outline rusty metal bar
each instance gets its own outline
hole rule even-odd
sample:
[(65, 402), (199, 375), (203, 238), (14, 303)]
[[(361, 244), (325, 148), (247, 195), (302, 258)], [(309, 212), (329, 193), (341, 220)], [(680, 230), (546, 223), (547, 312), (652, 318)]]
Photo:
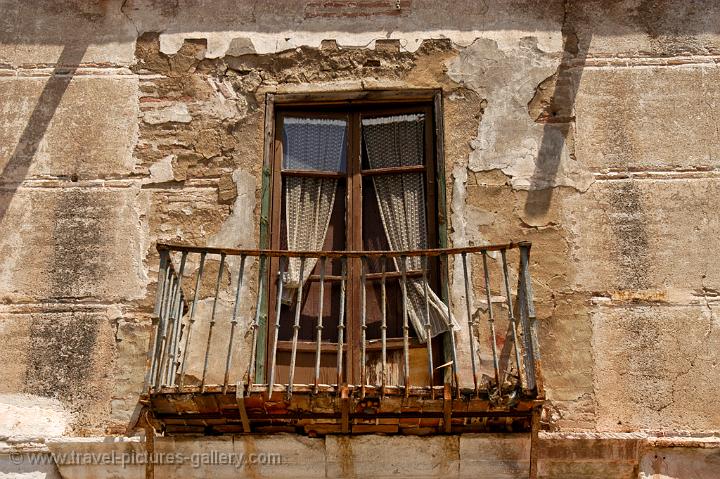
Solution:
[(469, 284), (469, 277), (467, 265), (467, 253), (462, 253), (463, 270), (465, 290), (465, 301), (469, 332), (469, 341), (474, 389), (477, 395), (478, 391), (478, 383), (475, 347), (474, 323), (472, 315), (472, 296)]
[(168, 266), (170, 250), (163, 250), (159, 252), (160, 256), (160, 263), (158, 273), (158, 278), (156, 300), (154, 310), (154, 315), (159, 316), (161, 311), (162, 299), (162, 293), (164, 292), (165, 284), (165, 276)]
[(361, 317), (361, 351), (360, 372), (361, 394), (361, 398), (365, 398), (366, 382), (366, 351), (367, 329), (367, 320), (366, 316), (367, 312), (367, 303), (366, 278), (367, 258), (363, 256), (360, 261), (361, 265), (361, 309), (360, 313)]
[(182, 323), (182, 315), (184, 303), (184, 294), (182, 290), (182, 282), (188, 253), (182, 251), (180, 267), (178, 274), (177, 286), (178, 292), (177, 304), (173, 311), (174, 315), (173, 322), (173, 333), (172, 337), (170, 361), (168, 376), (169, 385), (172, 386), (176, 385), (175, 377), (179, 361), (178, 351), (179, 352), (178, 344), (180, 340), (180, 336)]
[(286, 269), (289, 264), (289, 258), (284, 258), (280, 257), (278, 264), (277, 291), (276, 303), (275, 326), (274, 324), (275, 334), (273, 338), (273, 343), (271, 351), (271, 365), (269, 374), (268, 389), (268, 397), (270, 398), (274, 389), (277, 355), (277, 350), (280, 326), (283, 285), (283, 274), (282, 267), (283, 259), (286, 259)]
[(519, 383), (522, 389), (523, 383), (519, 347), (517, 339), (517, 329), (518, 325), (514, 313), (512, 298), (512, 292), (510, 288), (509, 274), (505, 250), (500, 250), (502, 263), (505, 289), (507, 306), (508, 308), (508, 317), (511, 327), (512, 337), (514, 348)]
[(318, 393), (318, 388), (320, 376), (322, 336), (323, 324), (324, 302), (325, 272), (326, 264), (326, 257), (320, 257), (320, 276), (319, 309), (316, 327), (316, 348), (315, 357), (314, 392)]
[(235, 396), (236, 402), (241, 420), (243, 428), (243, 432), (247, 434), (251, 432), (250, 420), (245, 405), (244, 396), (244, 392), (242, 383), (238, 382), (236, 385), (236, 391)]
[(341, 259), (341, 275), (343, 279), (341, 283), (340, 300), (340, 309), (338, 323), (337, 361), (337, 391), (340, 392), (343, 381), (343, 355), (344, 335), (345, 325), (344, 321), (345, 313), (346, 291), (347, 263), (347, 259), (343, 256)]
[(247, 375), (247, 381), (248, 389), (253, 385), (255, 372), (256, 372), (256, 360), (258, 335), (258, 331), (260, 324), (261, 311), (264, 288), (265, 273), (267, 258), (266, 256), (260, 256), (259, 261), (259, 272), (257, 296), (255, 311), (255, 316), (251, 328), (251, 355), (250, 353)]
[(534, 306), (532, 299), (533, 294), (529, 271), (529, 245), (524, 245), (520, 250), (520, 262), (519, 281), (521, 286), (519, 290), (518, 300), (520, 301), (521, 322), (523, 326), (523, 334), (528, 362), (525, 366), (528, 376), (528, 382), (527, 387), (531, 390), (538, 390), (536, 371), (536, 364), (539, 360), (537, 335), (536, 328), (536, 318)]
[(425, 309), (424, 307), (426, 338), (429, 373), (429, 383), (431, 390), (431, 395), (434, 400), (434, 388), (433, 390), (434, 383), (433, 379), (434, 369), (433, 362), (432, 343), (431, 330), (429, 306), (428, 281), (427, 270), (428, 272), (428, 258), (423, 256), (423, 275), (424, 303)]
[[(365, 274), (367, 282), (375, 282), (381, 279), (381, 273), (371, 273), (369, 272)], [(408, 278), (422, 278), (422, 271), (418, 269), (419, 270), (408, 270), (406, 274)], [(325, 282), (339, 282), (342, 278), (338, 275), (325, 275)], [(399, 272), (386, 272), (386, 279), (400, 279), (401, 276)], [(306, 281), (306, 282), (315, 281), (319, 281), (319, 275), (310, 275)]]
[(303, 256), (300, 260), (299, 275), (299, 284), (296, 293), (295, 315), (294, 320), (290, 368), (287, 389), (286, 389), (288, 400), (292, 394), (294, 377), (296, 364), (297, 348), (300, 326), (300, 321), (302, 301), (302, 297), (304, 286), (304, 279), (305, 259)]
[(155, 365), (153, 372), (152, 381), (156, 390), (160, 385), (164, 346), (164, 342), (166, 338), (167, 318), (166, 313), (171, 295), (172, 281), (171, 270), (169, 266), (169, 258), (168, 261), (168, 267), (165, 273), (164, 288), (160, 311), (158, 331), (158, 337), (157, 348), (155, 354), (156, 358)]
[(539, 442), (539, 436), (541, 415), (542, 407), (534, 407), (532, 411), (531, 420), (531, 433), (529, 479), (537, 479), (538, 477)]
[(203, 252), (200, 255), (200, 262), (198, 270), (198, 275), (196, 279), (194, 292), (188, 321), (188, 325), (185, 338), (185, 346), (183, 350), (183, 357), (180, 369), (180, 387), (184, 386), (185, 370), (188, 351), (190, 344), (191, 333), (195, 320), (195, 315), (197, 304), (204, 268), (207, 253)]
[(387, 257), (382, 255), (381, 260), (381, 339), (382, 346), (381, 357), (382, 368), (381, 375), (381, 394), (383, 397), (385, 393), (387, 370), (387, 306), (386, 283), (386, 277)]
[(169, 251), (160, 251), (160, 264), (158, 272), (158, 279), (153, 321), (153, 331), (154, 331), (149, 353), (150, 358), (149, 365), (146, 375), (144, 389), (148, 392), (154, 383), (155, 372), (158, 355), (159, 342), (161, 336), (160, 332), (161, 318), (160, 318), (166, 286), (166, 277), (168, 270), (168, 263)]
[(163, 378), (160, 385), (169, 386), (170, 372), (173, 355), (172, 354), (172, 341), (174, 336), (177, 319), (175, 313), (180, 294), (178, 286), (178, 278), (173, 269), (172, 295), (167, 312), (167, 333), (165, 342), (164, 363), (163, 368), (161, 373)]
[(209, 357), (213, 331), (215, 323), (215, 318), (220, 286), (222, 282), (222, 277), (224, 270), (226, 254), (221, 252), (221, 258), (218, 273), (213, 304), (209, 326), (208, 337), (206, 347), (202, 377), (201, 382), (201, 390), (204, 391), (208, 366), (209, 362)]
[(229, 381), (229, 372), (233, 348), (233, 343), (235, 331), (237, 324), (237, 315), (239, 307), (242, 286), (243, 284), (246, 255), (241, 255), (240, 265), (238, 274), (237, 287), (234, 306), (232, 315), (230, 332), (228, 346), (228, 351), (226, 361), (223, 388), (224, 393), (226, 393)]
[(158, 363), (158, 367), (156, 373), (155, 385), (156, 389), (162, 385), (163, 379), (163, 373), (167, 356), (167, 345), (169, 322), (169, 312), (174, 296), (174, 275), (170, 267), (168, 268), (167, 289), (167, 294), (163, 300), (164, 304), (162, 310), (162, 327), (161, 340)]
[(493, 361), (496, 385), (500, 392), (502, 389), (502, 384), (500, 380), (499, 363), (497, 351), (497, 339), (493, 311), (490, 285), (489, 272), (487, 261), (487, 252), (481, 252), (482, 256), (487, 305), (488, 309), (488, 320), (491, 333), (492, 349)]
[[(457, 350), (452, 323), (448, 317), (447, 328), (451, 352), (451, 362), (452, 380), (454, 382), (459, 394), (460, 388), (457, 367), (458, 362), (457, 359)], [(448, 311), (450, 316), (452, 310), (451, 305), (450, 295), (449, 274), (445, 274), (443, 279), (445, 283), (444, 286), (445, 290), (448, 291)], [(440, 255), (441, 269), (449, 272), (449, 263), (447, 254)]]
[(409, 257), (427, 256), (432, 257), (465, 253), (478, 253), (484, 251), (498, 251), (504, 249), (514, 249), (523, 246), (529, 246), (530, 242), (511, 242), (501, 244), (451, 248), (444, 248), (422, 249), (403, 251), (389, 251), (385, 250), (371, 251), (296, 251), (261, 249), (243, 249), (208, 247), (195, 246), (178, 243), (157, 243), (157, 250), (187, 251), (196, 253), (221, 254), (236, 256), (243, 254), (250, 256), (257, 256), (264, 255), (270, 257), (316, 257), (325, 256), (329, 258), (359, 258), (365, 256), (373, 257), (386, 256), (396, 258), (404, 256)]
[(404, 378), (404, 383), (405, 397), (409, 396), (410, 381), (409, 360), (409, 333), (408, 310), (407, 302), (408, 300), (407, 291), (406, 264), (406, 257), (402, 255), (400, 263), (401, 273), (402, 304), (403, 326), (403, 340)]

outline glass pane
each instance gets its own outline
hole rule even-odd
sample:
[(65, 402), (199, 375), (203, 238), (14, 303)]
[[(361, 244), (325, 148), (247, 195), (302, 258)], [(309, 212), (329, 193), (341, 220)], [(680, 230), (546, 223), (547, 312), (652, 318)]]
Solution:
[(346, 172), (346, 154), (347, 120), (337, 119), (305, 118), (299, 117), (283, 117), (283, 170), (299, 170), (337, 172)]
[(424, 165), (424, 132), (425, 114), (415, 114), (399, 115), (362, 119), (362, 126), (364, 149), (367, 156), (363, 160), (363, 169), (375, 169), (393, 167)]

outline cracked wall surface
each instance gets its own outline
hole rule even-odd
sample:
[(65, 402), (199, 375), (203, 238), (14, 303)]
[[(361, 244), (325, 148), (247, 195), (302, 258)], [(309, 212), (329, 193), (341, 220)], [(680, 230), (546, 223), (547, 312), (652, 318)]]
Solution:
[[(718, 225), (720, 9), (712, 0), (532, 1), (458, 1), (449, 9), (427, 0), (363, 2), (213, 2), (126, 0), (27, 2), (0, 0), (0, 203), (0, 356), (0, 445), (36, 444), (50, 437), (124, 435), (142, 384), (158, 266), (156, 241), (180, 241), (210, 246), (251, 247), (258, 246), (265, 95), (269, 93), (377, 89), (433, 88), (443, 90), (449, 242), (458, 246), (525, 240), (533, 243), (531, 259), (547, 397), (542, 426), (561, 444), (567, 434), (605, 434), (602, 444), (614, 435), (653, 434), (700, 437), (719, 433), (720, 418), (712, 406), (720, 391), (719, 336)], [(658, 460), (650, 445), (605, 462), (584, 458), (580, 470), (550, 447), (543, 477), (690, 477), (687, 455), (673, 449)], [(437, 444), (440, 457), (462, 456), (462, 445)], [(256, 283), (247, 282), (243, 315), (251, 315)], [(453, 302), (463, 305), (464, 287), (454, 284)], [(352, 460), (329, 465), (348, 475)], [(200, 317), (208, 307), (209, 290), (201, 293)], [(233, 361), (239, 367), (248, 361), (245, 346)], [(238, 265), (231, 263), (226, 285), (231, 288)], [(233, 301), (227, 291), (221, 298), (221, 312)], [(188, 280), (197, 274), (198, 264), (188, 265)], [(468, 351), (461, 351), (461, 367), (468, 367)], [(462, 476), (454, 465), (437, 469)], [(701, 461), (717, 465), (711, 454)], [(217, 274), (217, 261), (206, 266)]]

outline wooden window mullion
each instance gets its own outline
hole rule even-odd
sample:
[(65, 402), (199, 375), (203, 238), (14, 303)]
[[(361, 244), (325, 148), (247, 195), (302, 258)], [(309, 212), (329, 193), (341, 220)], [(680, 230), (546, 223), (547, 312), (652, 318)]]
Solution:
[[(349, 206), (348, 210), (348, 245), (350, 250), (362, 250), (362, 187), (361, 164), (361, 145), (360, 114), (356, 111), (352, 111), (350, 118), (350, 149), (348, 161)], [(361, 294), (360, 275), (361, 261), (356, 258), (349, 261), (350, 284), (350, 292), (348, 304), (348, 344), (350, 348), (348, 356), (348, 381), (355, 384), (359, 379), (359, 372), (356, 367), (360, 362), (361, 329), (360, 324), (360, 308)]]

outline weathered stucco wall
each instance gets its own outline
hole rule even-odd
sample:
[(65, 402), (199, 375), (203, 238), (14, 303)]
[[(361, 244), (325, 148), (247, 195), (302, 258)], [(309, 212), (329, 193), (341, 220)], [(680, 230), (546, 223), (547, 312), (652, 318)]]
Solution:
[[(13, 450), (54, 437), (123, 434), (141, 387), (158, 263), (154, 242), (172, 240), (217, 246), (258, 246), (265, 93), (287, 91), (435, 88), (443, 89), (450, 238), (455, 246), (526, 239), (533, 242), (532, 265), (548, 402), (542, 422), (561, 444), (567, 433), (631, 434), (703, 436), (720, 432), (720, 412), (713, 405), (720, 391), (720, 322), (718, 318), (718, 195), (720, 8), (712, 1), (452, 2), (452, 8), (423, 0), (376, 2), (212, 2), (99, 1), (27, 2), (0, 0), (0, 237), (0, 361), (0, 438)], [(692, 448), (668, 452), (660, 462), (638, 448), (615, 474), (598, 462), (598, 477), (666, 477), (681, 477)], [(548, 478), (572, 475), (570, 464), (543, 468)], [(458, 283), (452, 293), (458, 302), (464, 293)], [(705, 463), (718, 465), (712, 454)]]

